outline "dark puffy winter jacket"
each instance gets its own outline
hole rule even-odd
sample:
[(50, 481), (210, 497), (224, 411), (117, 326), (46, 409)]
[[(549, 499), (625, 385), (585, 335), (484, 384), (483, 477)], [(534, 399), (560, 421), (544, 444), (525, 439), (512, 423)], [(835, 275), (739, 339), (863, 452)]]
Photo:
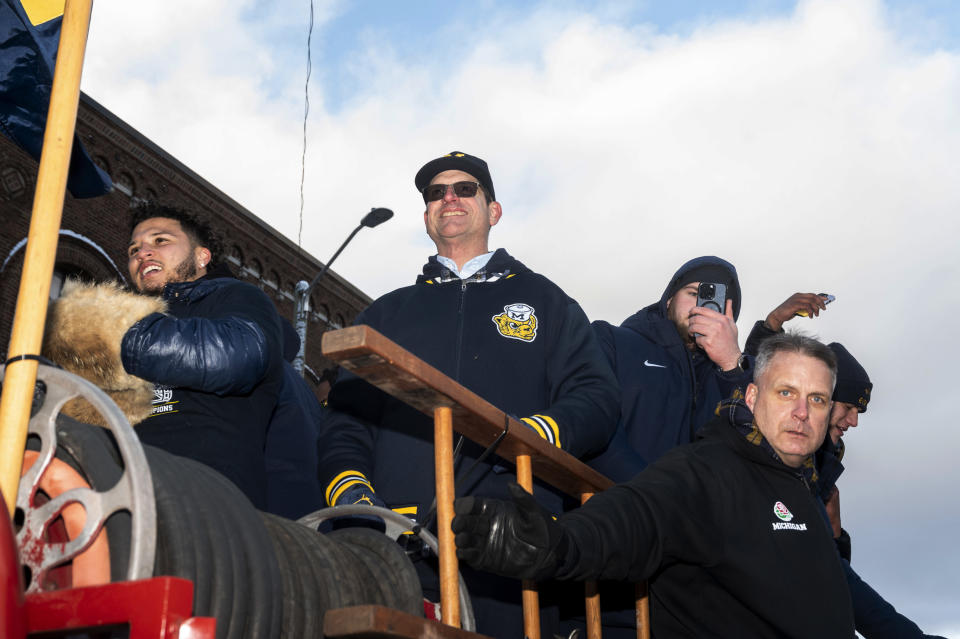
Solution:
[(232, 278), (207, 276), (196, 281), (168, 284), (162, 294), (169, 307), (168, 314), (153, 313), (136, 323), (123, 337), (121, 357), (127, 372), (158, 384), (153, 414), (136, 428), (143, 442), (207, 464), (236, 483), (258, 508), (266, 507), (264, 450), (267, 427), (277, 401), (282, 379), (281, 321), (271, 300), (256, 287)]

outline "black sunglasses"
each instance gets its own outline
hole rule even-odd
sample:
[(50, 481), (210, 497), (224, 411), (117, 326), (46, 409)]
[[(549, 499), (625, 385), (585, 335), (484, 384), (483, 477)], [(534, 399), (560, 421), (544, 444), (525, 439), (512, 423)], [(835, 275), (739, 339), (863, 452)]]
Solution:
[(468, 181), (461, 181), (451, 184), (432, 184), (424, 188), (422, 193), (425, 203), (439, 200), (446, 196), (448, 188), (452, 188), (455, 194), (459, 198), (466, 198), (473, 197), (477, 194), (478, 190), (482, 188), (480, 183)]

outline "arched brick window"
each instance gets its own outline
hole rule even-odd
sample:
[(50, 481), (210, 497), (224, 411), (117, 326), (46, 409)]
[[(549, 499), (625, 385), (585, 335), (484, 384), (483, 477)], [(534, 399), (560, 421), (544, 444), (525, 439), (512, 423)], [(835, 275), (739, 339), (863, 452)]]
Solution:
[(229, 251), (227, 261), (232, 264), (239, 268), (243, 268), (244, 261), (244, 257), (243, 252), (239, 246), (233, 245)]
[(246, 265), (244, 269), (249, 277), (254, 280), (260, 280), (263, 272), (263, 268), (261, 263), (257, 259), (253, 259)]
[(314, 315), (322, 322), (327, 325), (329, 325), (329, 308), (324, 304), (317, 302), (316, 297), (312, 297), (311, 306), (314, 312)]
[(104, 156), (100, 155), (93, 156), (94, 163), (109, 175), (111, 175), (110, 164), (108, 160)]
[(277, 291), (281, 290), (280, 289), (280, 276), (276, 270), (269, 270), (264, 279), (264, 284), (268, 287)]
[(114, 182), (115, 188), (129, 197), (133, 197), (135, 193), (135, 183), (133, 178), (129, 173), (123, 172), (118, 175)]

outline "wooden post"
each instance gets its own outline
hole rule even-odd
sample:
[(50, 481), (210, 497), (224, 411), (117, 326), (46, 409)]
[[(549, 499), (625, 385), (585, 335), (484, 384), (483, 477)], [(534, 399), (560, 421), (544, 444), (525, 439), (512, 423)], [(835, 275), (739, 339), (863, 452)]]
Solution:
[[(66, 0), (47, 120), (30, 225), (8, 356), (33, 355), (40, 351), (54, 265), (78, 107), (80, 79), (93, 0)], [(14, 512), (38, 363), (30, 360), (22, 360), (7, 366), (0, 408), (0, 487), (10, 513)]]
[[(539, 606), (538, 588), (535, 582), (528, 580), (522, 580), (522, 602), (524, 622), (524, 639), (540, 639)], [(517, 455), (516, 460), (516, 465), (518, 484), (528, 492), (532, 494), (533, 484), (533, 478), (531, 458), (529, 455)]]
[(649, 600), (647, 589), (647, 582), (643, 582), (635, 585), (636, 607), (637, 635), (638, 639), (650, 639), (651, 635), (650, 622)]
[(455, 494), (455, 485), (453, 463), (453, 436), (451, 407), (439, 406), (434, 409), (434, 441), (437, 507), (437, 519), (442, 622), (448, 626), (460, 627), (458, 563), (451, 523), (454, 515), (453, 506)]
[[(593, 581), (589, 581), (584, 584), (585, 596), (585, 611), (587, 639), (601, 639), (601, 618), (600, 599), (597, 582)], [(581, 504), (586, 503), (593, 495), (593, 493), (585, 493), (581, 495)]]

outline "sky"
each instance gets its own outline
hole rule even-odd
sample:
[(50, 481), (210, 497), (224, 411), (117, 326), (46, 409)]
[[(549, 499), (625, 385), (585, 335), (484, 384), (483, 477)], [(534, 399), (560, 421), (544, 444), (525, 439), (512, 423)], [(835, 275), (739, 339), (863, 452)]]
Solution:
[(853, 567), (880, 593), (928, 632), (960, 637), (960, 556), (953, 542), (960, 524), (960, 465), (952, 458), (960, 443), (954, 423), (956, 319), (960, 313), (958, 237), (960, 230), (960, 4), (946, 0), (903, 2), (848, 0), (678, 2), (315, 1), (301, 231), (300, 195), (310, 2), (99, 0), (94, 8), (82, 88), (96, 100), (317, 258), (325, 261), (371, 207), (394, 209), (395, 219), (357, 236), (333, 269), (373, 297), (411, 283), (434, 247), (425, 234), (413, 175), (424, 162), (452, 150), (464, 151), (487, 159), (504, 213), (490, 240), (564, 288), (592, 318), (618, 322), (658, 298), (674, 270), (689, 258), (714, 253), (736, 264), (743, 290), (740, 345), (754, 323), (794, 292), (829, 292), (837, 299), (821, 317), (787, 324), (848, 346), (875, 382), (873, 398), (857, 429), (847, 434), (846, 472), (840, 481), (843, 524), (853, 538)]

